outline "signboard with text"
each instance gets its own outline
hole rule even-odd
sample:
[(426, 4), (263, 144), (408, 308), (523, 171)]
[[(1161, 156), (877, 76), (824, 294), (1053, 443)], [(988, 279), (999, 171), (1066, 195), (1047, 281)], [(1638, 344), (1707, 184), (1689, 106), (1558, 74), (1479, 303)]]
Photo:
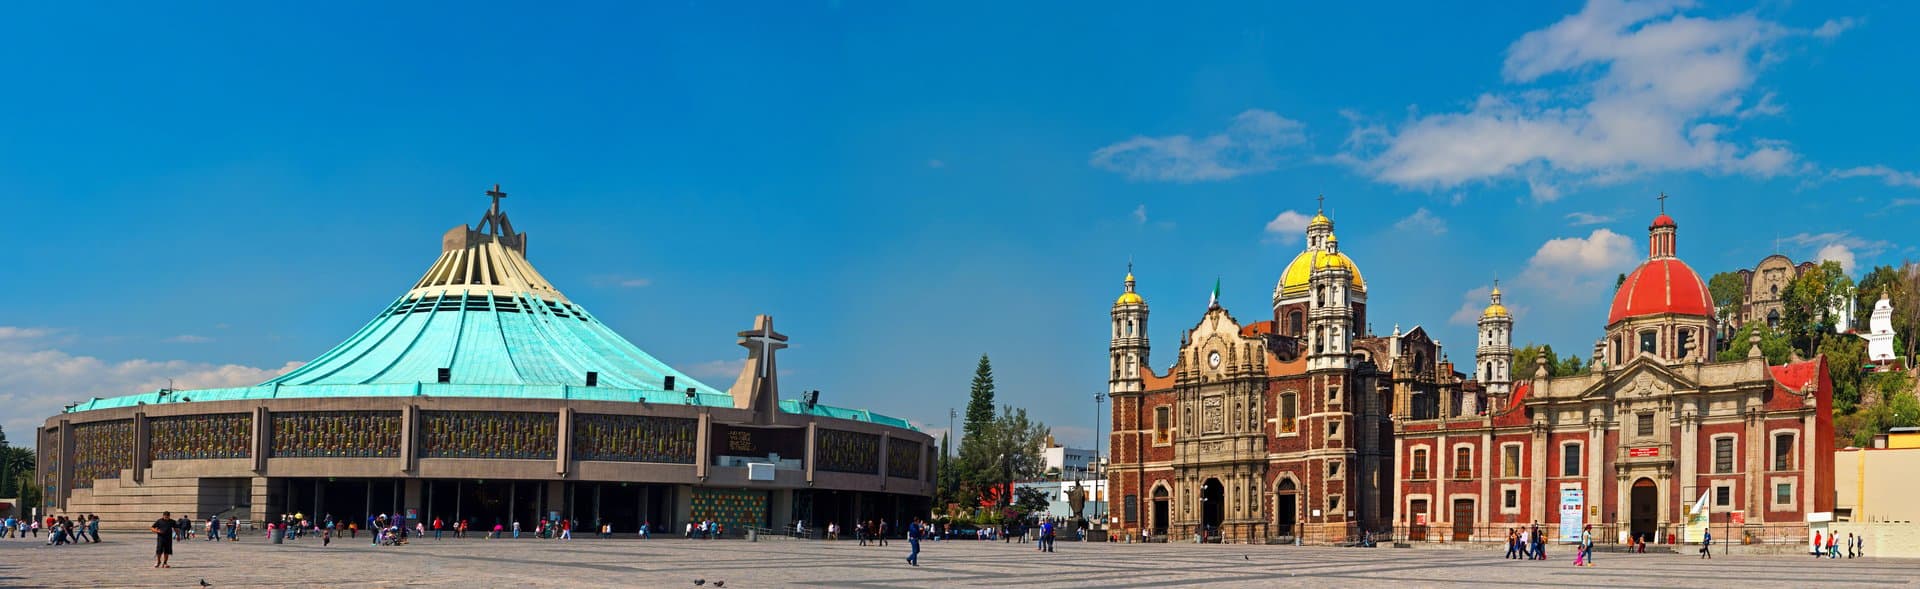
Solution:
[(711, 426), (710, 446), (712, 455), (763, 458), (775, 453), (783, 459), (798, 460), (804, 458), (806, 430), (799, 428), (762, 428), (731, 426), (716, 423)]
[(1584, 522), (1583, 515), (1585, 510), (1583, 489), (1562, 489), (1559, 508), (1560, 537), (1563, 542), (1579, 542)]
[(1629, 457), (1639, 458), (1640, 457), (1656, 457), (1660, 455), (1660, 447), (1636, 447), (1629, 449)]

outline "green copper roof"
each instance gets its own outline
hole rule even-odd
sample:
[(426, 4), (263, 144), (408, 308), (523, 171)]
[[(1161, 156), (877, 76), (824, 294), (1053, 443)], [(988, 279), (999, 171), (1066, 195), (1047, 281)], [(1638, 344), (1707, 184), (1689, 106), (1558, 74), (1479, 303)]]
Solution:
[[(433, 396), (622, 401), (673, 404), (689, 403), (687, 390), (693, 390), (692, 404), (732, 408), (733, 397), (665, 364), (626, 340), (549, 284), (525, 259), (526, 235), (513, 233), (510, 222), (497, 208), (501, 194), (477, 227), (458, 226), (442, 236), (443, 252), (420, 280), (344, 342), (295, 370), (256, 386), (152, 393), (86, 401), (72, 407), (69, 412), (172, 402), (289, 398)], [(781, 410), (911, 428), (904, 420), (858, 411), (818, 405), (805, 409), (795, 401), (782, 401)], [(595, 374), (596, 386), (587, 386), (589, 372)], [(666, 390), (667, 379), (673, 378), (673, 390)]]

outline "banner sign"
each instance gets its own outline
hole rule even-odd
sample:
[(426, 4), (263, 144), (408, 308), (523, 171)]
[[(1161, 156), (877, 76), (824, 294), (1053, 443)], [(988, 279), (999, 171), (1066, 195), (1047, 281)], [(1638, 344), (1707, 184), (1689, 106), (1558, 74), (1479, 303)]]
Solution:
[(1559, 513), (1560, 517), (1560, 537), (1562, 542), (1574, 543), (1579, 541), (1584, 521), (1583, 515), (1585, 510), (1583, 489), (1562, 489), (1561, 493)]
[(1629, 449), (1629, 457), (1639, 458), (1640, 457), (1656, 457), (1660, 455), (1660, 447), (1638, 447)]

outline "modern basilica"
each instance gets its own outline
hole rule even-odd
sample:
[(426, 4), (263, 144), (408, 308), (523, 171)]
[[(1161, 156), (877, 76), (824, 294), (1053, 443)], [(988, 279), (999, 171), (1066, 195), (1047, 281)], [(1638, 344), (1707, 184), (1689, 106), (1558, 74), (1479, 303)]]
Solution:
[(1187, 331), (1166, 370), (1152, 368), (1146, 332), (1149, 309), (1130, 272), (1111, 311), (1110, 382), (1113, 455), (1108, 477), (1116, 497), (1115, 532), (1152, 537), (1207, 535), (1231, 542), (1341, 541), (1369, 531), (1422, 542), (1485, 538), (1518, 524), (1594, 523), (1603, 532), (1665, 540), (1703, 495), (1720, 521), (1793, 522), (1833, 506), (1831, 389), (1823, 359), (1770, 367), (1756, 350), (1737, 362), (1711, 362), (1715, 318), (1704, 281), (1676, 256), (1677, 224), (1663, 212), (1650, 227), (1650, 257), (1617, 289), (1591, 373), (1553, 379), (1537, 366), (1533, 378), (1511, 382), (1514, 320), (1496, 287), (1480, 320), (1473, 380), (1457, 370), (1421, 327), (1375, 336), (1368, 328), (1369, 285), (1339, 245), (1331, 218), (1316, 214), (1307, 230), (1306, 248), (1283, 271), (1274, 292), (1271, 313), (1243, 323), (1215, 301)]

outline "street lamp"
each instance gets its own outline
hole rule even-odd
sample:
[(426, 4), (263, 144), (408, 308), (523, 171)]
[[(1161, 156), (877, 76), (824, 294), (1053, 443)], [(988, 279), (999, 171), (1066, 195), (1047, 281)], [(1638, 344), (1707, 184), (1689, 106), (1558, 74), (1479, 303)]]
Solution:
[[(1096, 403), (1095, 436), (1095, 453), (1088, 467), (1089, 472), (1102, 466), (1101, 453), (1102, 442), (1100, 438), (1102, 415), (1101, 407), (1108, 396), (1105, 392), (1096, 392), (1093, 397)], [(1100, 497), (1108, 495), (1099, 491), (1105, 488), (1103, 483), (1096, 483), (1095, 491), (1096, 495), (1094, 510), (1095, 521), (1105, 521), (1100, 518), (1102, 501)]]

